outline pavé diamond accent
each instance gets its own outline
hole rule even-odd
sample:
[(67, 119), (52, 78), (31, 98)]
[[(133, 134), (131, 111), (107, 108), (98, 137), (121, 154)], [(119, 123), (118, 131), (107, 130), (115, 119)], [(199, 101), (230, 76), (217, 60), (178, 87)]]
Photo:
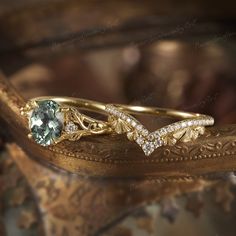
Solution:
[(155, 149), (154, 143), (152, 142), (145, 142), (142, 146), (142, 148), (146, 156), (149, 156)]
[(144, 139), (142, 137), (138, 137), (136, 140), (137, 144), (141, 145), (140, 146), (144, 143)]
[[(214, 123), (214, 119), (210, 116), (202, 115), (198, 117), (177, 122), (174, 123), (161, 128), (151, 133), (146, 129), (145, 129), (141, 123), (131, 116), (126, 115), (116, 107), (112, 105), (107, 105), (106, 107), (106, 111), (110, 114), (117, 118), (120, 118), (127, 122), (132, 128), (133, 132), (137, 132), (138, 136), (136, 139), (136, 143), (142, 148), (145, 154), (145, 155), (149, 156), (155, 149), (164, 145), (166, 145), (163, 139), (169, 135), (170, 135), (182, 129), (186, 129), (190, 127), (206, 126), (215, 124)], [(119, 116), (118, 114), (117, 112), (119, 112)]]
[(67, 123), (65, 127), (65, 132), (70, 134), (71, 133), (76, 132), (78, 130), (78, 126), (71, 121)]

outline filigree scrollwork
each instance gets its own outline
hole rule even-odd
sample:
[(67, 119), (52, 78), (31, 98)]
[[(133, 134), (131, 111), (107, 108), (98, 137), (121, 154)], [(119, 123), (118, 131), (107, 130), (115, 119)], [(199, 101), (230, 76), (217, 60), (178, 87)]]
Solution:
[[(43, 138), (49, 135), (54, 136), (49, 141), (45, 142), (40, 145), (46, 146), (52, 144), (56, 144), (64, 140), (68, 140), (72, 141), (79, 140), (82, 136), (86, 136), (94, 134), (100, 134), (112, 132), (111, 131), (110, 123), (105, 121), (94, 119), (80, 112), (77, 108), (64, 104), (58, 103), (52, 100), (46, 100), (40, 101), (30, 100), (21, 110), (21, 114), (27, 117), (29, 122), (29, 127), (31, 132), (28, 136), (32, 138), (32, 132), (34, 132), (34, 136), (39, 136), (34, 129), (34, 124), (38, 127), (36, 131), (43, 133), (40, 137), (40, 143)], [(56, 132), (60, 134), (55, 138), (55, 132)], [(39, 139), (38, 137), (37, 137), (36, 143)]]
[(93, 134), (99, 134), (108, 133), (111, 128), (107, 122), (97, 120), (87, 116), (79, 112), (77, 109), (71, 107), (69, 108), (64, 108), (65, 123), (65, 127), (70, 124), (74, 124), (74, 131), (72, 128), (69, 132), (64, 131), (59, 141), (66, 139), (73, 141), (78, 140), (83, 136), (87, 136)]

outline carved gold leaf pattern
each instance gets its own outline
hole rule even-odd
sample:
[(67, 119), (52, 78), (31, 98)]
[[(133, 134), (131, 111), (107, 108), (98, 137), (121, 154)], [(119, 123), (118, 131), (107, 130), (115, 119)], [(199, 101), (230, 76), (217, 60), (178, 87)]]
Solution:
[(129, 132), (131, 131), (131, 127), (123, 120), (112, 117), (114, 116), (109, 116), (108, 120), (111, 125), (111, 126), (115, 131), (116, 133), (120, 134), (124, 133)]

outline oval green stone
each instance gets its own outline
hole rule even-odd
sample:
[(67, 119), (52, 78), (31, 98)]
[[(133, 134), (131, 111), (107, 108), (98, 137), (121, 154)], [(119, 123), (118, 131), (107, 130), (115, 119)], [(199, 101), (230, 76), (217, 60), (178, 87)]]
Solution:
[(30, 128), (32, 135), (33, 139), (39, 144), (43, 146), (47, 146), (53, 144), (55, 140), (59, 138), (61, 134), (63, 127), (63, 118), (62, 114), (59, 110), (59, 106), (55, 101), (49, 100), (44, 100), (46, 101), (42, 101), (38, 102), (38, 107), (35, 108), (32, 113), (30, 117)]

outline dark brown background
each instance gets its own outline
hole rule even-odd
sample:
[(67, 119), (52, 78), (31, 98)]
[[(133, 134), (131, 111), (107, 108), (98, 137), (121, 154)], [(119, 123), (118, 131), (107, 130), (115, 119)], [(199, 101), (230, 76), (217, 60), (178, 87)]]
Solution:
[[(0, 69), (18, 90), (20, 94), (26, 98), (44, 95), (75, 96), (107, 102), (113, 102), (148, 105), (181, 109), (209, 114), (215, 117), (217, 125), (236, 123), (236, 43), (236, 5), (234, 1), (98, 1), (29, 0), (17, 1), (0, 0)], [(0, 166), (0, 235), (16, 236), (25, 235), (77, 235), (75, 232), (87, 232), (79, 235), (107, 235), (111, 236), (181, 235), (185, 234), (193, 236), (204, 235), (234, 236), (236, 232), (235, 227), (235, 177), (232, 172), (222, 175), (223, 179), (212, 188), (205, 182), (200, 180), (189, 184), (160, 184), (119, 182), (115, 184), (111, 183), (74, 178), (31, 162), (14, 145), (1, 151)], [(1, 144), (8, 135), (8, 129), (1, 126)], [(76, 200), (71, 203), (65, 194), (73, 190)], [(155, 120), (149, 121), (145, 120), (153, 130), (160, 122)], [(41, 221), (45, 217), (50, 220), (50, 229)], [(149, 185), (149, 191), (142, 191), (144, 185)], [(131, 202), (136, 200), (138, 204), (131, 208)], [(73, 212), (78, 218), (70, 220)], [(87, 223), (81, 223), (84, 218)], [(52, 199), (58, 194), (59, 198)]]
[(46, 94), (57, 95), (70, 95), (95, 99), (106, 102), (138, 103), (158, 106), (179, 108), (211, 114), (216, 118), (217, 122), (226, 123), (235, 122), (235, 33), (235, 10), (234, 3), (226, 4), (215, 1), (182, 1), (178, 2), (170, 1), (98, 1), (1, 1), (0, 14), (1, 21), (0, 28), (1, 35), (0, 52), (1, 68), (12, 80), (27, 97)]

